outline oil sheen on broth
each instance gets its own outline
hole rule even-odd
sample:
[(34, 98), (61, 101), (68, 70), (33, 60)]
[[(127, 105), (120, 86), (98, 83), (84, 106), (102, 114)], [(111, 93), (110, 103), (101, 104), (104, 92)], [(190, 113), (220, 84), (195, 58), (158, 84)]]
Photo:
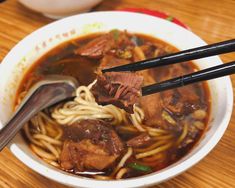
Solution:
[[(177, 51), (176, 48), (158, 39), (141, 34), (132, 34), (122, 31), (114, 30), (110, 32), (94, 34), (68, 41), (51, 50), (37, 61), (26, 73), (20, 85), (16, 99), (16, 106), (24, 98), (31, 86), (48, 75), (53, 74), (67, 75), (75, 77), (81, 85), (77, 92), (77, 97), (73, 100), (45, 110), (30, 120), (24, 128), (23, 134), (33, 152), (48, 163), (68, 172), (83, 176), (104, 180), (111, 179), (122, 179), (140, 176), (158, 171), (170, 165), (185, 156), (198, 141), (206, 128), (210, 111), (210, 100), (209, 91), (206, 83), (199, 83), (143, 97), (135, 107), (132, 115), (112, 105), (101, 106), (96, 103), (89, 86), (96, 78), (96, 72), (98, 68), (109, 67), (129, 63), (172, 53)], [(139, 72), (144, 76), (144, 85), (162, 81), (178, 76), (196, 71), (197, 67), (191, 62), (185, 62), (180, 64), (151, 69)]]

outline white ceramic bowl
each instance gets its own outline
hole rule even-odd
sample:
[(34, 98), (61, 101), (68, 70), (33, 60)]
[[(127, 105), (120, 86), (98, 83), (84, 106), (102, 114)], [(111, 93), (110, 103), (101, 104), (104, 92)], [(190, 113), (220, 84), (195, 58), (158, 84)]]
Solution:
[(88, 11), (102, 1), (103, 0), (19, 0), (23, 5), (35, 11), (43, 13), (46, 16), (51, 18), (56, 19), (64, 17), (73, 15), (79, 13), (86, 12)]
[[(66, 18), (48, 25), (32, 33), (16, 45), (3, 60), (0, 70), (1, 79), (0, 80), (0, 86), (1, 90), (0, 95), (0, 119), (3, 124), (8, 120), (12, 113), (12, 108), (15, 95), (19, 82), (27, 69), (43, 54), (60, 43), (69, 39), (95, 32), (104, 32), (113, 29), (118, 29), (122, 30), (126, 29), (130, 32), (135, 32), (148, 34), (161, 39), (173, 45), (182, 50), (207, 44), (193, 33), (167, 21), (150, 16), (136, 13), (118, 12), (98, 12), (94, 13), (83, 14)], [(221, 138), (229, 122), (232, 110), (233, 100), (232, 86), (229, 77), (225, 77), (210, 81), (209, 84), (211, 94), (212, 108), (208, 129), (200, 141), (192, 150), (189, 154), (177, 162), (158, 172), (141, 177), (115, 181), (101, 181), (79, 177), (59, 170), (45, 163), (33, 154), (19, 133), (9, 146), (10, 149), (15, 156), (30, 168), (44, 176), (51, 179), (64, 184), (76, 187), (87, 187), (104, 188), (117, 187), (121, 188), (130, 187), (141, 187), (158, 183), (173, 177), (183, 172), (195, 164), (208, 154)], [(223, 62), (217, 56), (194, 61), (201, 69), (220, 64)]]

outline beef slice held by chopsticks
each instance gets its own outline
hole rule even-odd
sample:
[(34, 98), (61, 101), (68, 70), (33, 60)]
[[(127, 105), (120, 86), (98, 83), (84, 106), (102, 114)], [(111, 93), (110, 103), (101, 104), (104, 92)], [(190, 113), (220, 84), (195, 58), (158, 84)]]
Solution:
[(97, 103), (105, 105), (110, 104), (112, 104), (124, 110), (129, 113), (133, 113), (133, 105), (138, 102), (141, 95), (141, 87), (143, 84), (143, 76), (140, 75), (136, 73), (130, 72), (106, 72), (108, 73), (98, 74), (97, 77), (97, 81), (95, 84), (92, 88), (92, 92), (96, 99)]

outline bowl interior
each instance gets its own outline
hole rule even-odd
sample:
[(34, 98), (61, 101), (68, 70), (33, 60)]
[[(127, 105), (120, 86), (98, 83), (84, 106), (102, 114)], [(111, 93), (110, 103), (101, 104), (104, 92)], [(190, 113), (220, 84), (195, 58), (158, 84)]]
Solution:
[[(167, 42), (181, 50), (187, 49), (207, 44), (193, 33), (174, 24), (164, 20), (150, 16), (135, 13), (119, 12), (100, 12), (98, 13), (91, 13), (74, 16), (55, 22), (44, 27), (31, 34), (15, 46), (5, 58), (2, 63), (0, 71), (1, 78), (0, 83), (2, 90), (0, 94), (0, 107), (1, 105), (0, 117), (1, 123), (5, 124), (10, 117), (13, 111), (13, 106), (17, 88), (22, 77), (28, 68), (43, 54), (64, 41), (94, 32), (105, 32), (114, 29), (126, 30), (130, 32), (148, 34)], [(199, 143), (193, 149), (189, 154), (176, 163), (158, 172), (145, 176), (137, 178), (133, 178), (128, 180), (112, 181), (98, 181), (79, 177), (66, 173), (46, 164), (31, 152), (21, 135), (19, 133), (9, 146), (12, 152), (24, 163), (28, 166), (46, 177), (65, 184), (80, 187), (109, 187), (113, 186), (126, 187), (137, 187), (157, 183), (170, 178), (184, 171), (196, 163), (201, 159), (212, 149), (222, 136), (228, 124), (232, 110), (233, 99), (231, 83), (229, 77), (225, 77), (214, 80), (208, 81), (210, 90), (212, 107), (208, 129)], [(223, 63), (218, 56), (193, 61), (202, 69)]]

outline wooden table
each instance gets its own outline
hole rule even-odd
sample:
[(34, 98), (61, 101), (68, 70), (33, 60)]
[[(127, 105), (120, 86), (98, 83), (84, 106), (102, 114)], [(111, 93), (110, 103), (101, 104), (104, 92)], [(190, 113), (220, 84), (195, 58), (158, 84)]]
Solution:
[[(235, 34), (235, 0), (199, 0), (195, 1), (189, 0), (179, 0), (175, 1), (171, 0), (135, 0), (105, 0), (93, 10), (110, 10), (119, 8), (134, 7), (138, 7), (161, 10), (175, 16), (186, 24), (198, 35), (203, 38), (206, 42), (211, 43), (228, 39), (234, 38)], [(220, 187), (226, 188), (229, 187), (235, 187), (235, 114), (234, 112), (228, 128), (222, 139), (212, 152), (198, 164), (186, 172), (172, 179), (155, 187), (192, 187), (197, 188)], [(0, 5), (0, 61), (16, 43), (22, 39), (27, 35), (38, 28), (52, 21), (51, 19), (46, 18), (39, 14), (26, 9), (15, 0), (8, 0)], [(10, 187), (17, 188), (35, 187), (42, 188), (64, 188), (64, 186), (45, 178), (29, 169), (12, 155), (7, 148), (0, 155), (0, 188), (6, 188)], [(221, 56), (223, 61), (227, 62), (235, 60), (235, 53)], [(235, 76), (232, 76), (233, 84), (235, 81)]]

